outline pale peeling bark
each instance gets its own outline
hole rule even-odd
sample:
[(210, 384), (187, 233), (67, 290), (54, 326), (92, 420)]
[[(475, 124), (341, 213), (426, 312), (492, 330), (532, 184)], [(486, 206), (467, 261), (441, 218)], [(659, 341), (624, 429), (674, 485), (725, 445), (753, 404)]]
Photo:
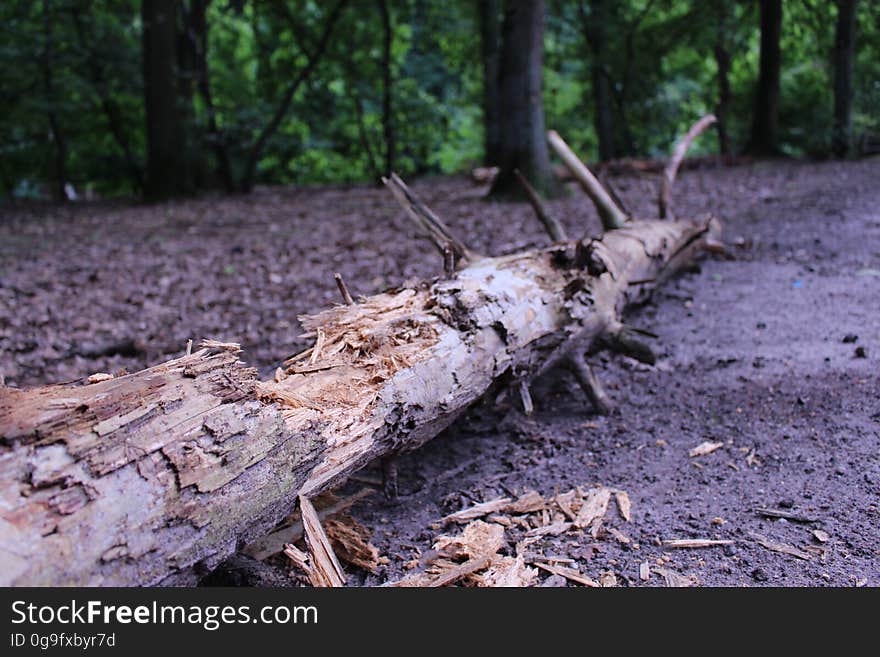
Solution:
[(295, 506), (297, 494), (312, 498), (378, 457), (417, 447), (438, 434), (499, 380), (527, 381), (577, 349), (581, 354), (620, 330), (619, 317), (626, 305), (640, 301), (712, 239), (717, 222), (631, 222), (591, 242), (567, 242), (507, 257), (478, 258), (448, 279), (371, 297), (358, 304), (339, 306), (302, 320), (315, 337), (315, 347), (288, 362), (286, 371), (271, 381), (259, 381), (232, 350), (211, 347), (134, 374), (92, 384), (65, 384), (23, 391), (0, 387), (0, 585), (128, 585), (190, 583), (237, 550), (266, 533)]

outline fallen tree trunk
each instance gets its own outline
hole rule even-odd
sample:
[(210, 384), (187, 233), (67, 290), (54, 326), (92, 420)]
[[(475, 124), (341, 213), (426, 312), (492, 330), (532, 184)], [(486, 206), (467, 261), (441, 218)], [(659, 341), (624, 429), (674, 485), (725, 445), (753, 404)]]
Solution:
[(22, 391), (0, 387), (0, 585), (132, 585), (191, 583), (248, 543), (264, 535), (294, 508), (298, 494), (308, 498), (337, 484), (374, 459), (419, 446), (436, 435), (496, 384), (526, 382), (555, 364), (572, 363), (579, 380), (597, 400), (604, 398), (582, 355), (597, 345), (632, 345), (633, 333), (619, 322), (625, 306), (644, 301), (655, 287), (691, 260), (717, 236), (718, 222), (631, 221), (596, 240), (558, 242), (548, 247), (502, 257), (479, 257), (468, 250), (400, 184), (391, 183), (408, 212), (422, 217), (423, 226), (455, 269), (453, 275), (420, 286), (391, 291), (301, 319), (316, 341), (314, 347), (289, 360), (271, 381), (262, 381), (239, 360), (237, 346), (210, 343), (194, 353), (133, 374), (87, 384), (63, 384)]

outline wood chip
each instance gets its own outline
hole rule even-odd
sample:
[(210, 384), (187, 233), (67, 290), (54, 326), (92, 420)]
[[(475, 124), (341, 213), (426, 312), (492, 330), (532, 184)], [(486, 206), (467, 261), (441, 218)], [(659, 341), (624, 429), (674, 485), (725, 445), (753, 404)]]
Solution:
[(815, 539), (821, 543), (826, 543), (830, 538), (829, 534), (822, 530), (817, 529), (812, 532)]
[(534, 565), (552, 574), (558, 575), (578, 584), (589, 587), (600, 587), (599, 583), (592, 579), (583, 575), (575, 569), (561, 566), (557, 566), (547, 563), (535, 562)]
[(603, 487), (588, 490), (584, 496), (584, 501), (580, 509), (574, 522), (574, 525), (579, 528), (584, 528), (589, 526), (597, 519), (604, 517), (611, 497), (611, 490)]
[(631, 542), (630, 538), (618, 530), (614, 528), (608, 528), (608, 533), (612, 536), (619, 542), (624, 545), (629, 545)]
[(437, 538), (433, 547), (440, 556), (456, 560), (464, 558), (473, 558), (483, 555), (492, 555), (498, 552), (505, 543), (504, 528), (500, 525), (492, 523), (487, 523), (481, 520), (474, 520), (466, 526), (458, 536), (441, 536)]
[(324, 521), (324, 529), (335, 553), (342, 561), (359, 568), (375, 573), (379, 564), (379, 550), (370, 543), (371, 532), (348, 515), (341, 514)]
[(543, 496), (536, 491), (530, 490), (523, 494), (515, 501), (503, 507), (501, 510), (508, 513), (519, 514), (532, 513), (540, 511), (546, 508), (547, 503)]
[(512, 501), (510, 497), (502, 497), (471, 506), (454, 513), (446, 516), (439, 521), (436, 526), (444, 526), (450, 523), (465, 523), (470, 521), (502, 510)]
[(701, 548), (728, 545), (733, 544), (734, 540), (700, 539), (670, 539), (661, 541), (664, 547), (675, 548)]
[(214, 340), (206, 339), (201, 341), (199, 346), (204, 349), (213, 349), (223, 351), (229, 351), (234, 353), (238, 353), (242, 351), (240, 343), (226, 342), (222, 342)]
[(340, 587), (345, 585), (345, 576), (326, 535), (314, 507), (307, 497), (300, 495), (299, 499), (304, 529), (306, 543), (309, 549), (311, 571), (310, 580), (313, 586), (320, 587)]
[(648, 581), (650, 578), (650, 563), (646, 561), (639, 564), (639, 576), (640, 580), (644, 581)]
[(618, 510), (621, 516), (625, 521), (630, 522), (631, 520), (631, 501), (626, 491), (615, 491), (615, 498), (618, 508)]
[(809, 523), (818, 522), (818, 518), (788, 511), (781, 509), (760, 507), (755, 509), (756, 513), (765, 517), (776, 518), (782, 518), (792, 522)]
[(768, 550), (789, 555), (804, 560), (810, 560), (812, 555), (794, 546), (772, 540), (765, 536), (753, 532), (749, 532), (749, 536), (757, 543)]
[(530, 530), (526, 533), (526, 537), (537, 537), (547, 535), (551, 535), (555, 536), (564, 533), (573, 527), (573, 523), (562, 521), (557, 522), (537, 527)]
[(523, 556), (519, 554), (516, 558), (508, 557), (502, 557), (495, 559), (485, 573), (480, 577), (479, 582), (482, 586), (491, 587), (528, 587), (533, 585), (538, 575), (537, 569), (527, 566)]
[(94, 384), (114, 379), (114, 375), (107, 373), (100, 372), (92, 374), (86, 379), (89, 384)]
[(385, 587), (441, 587), (450, 585), (489, 566), (492, 560), (490, 556), (483, 556), (458, 564), (444, 560), (434, 565), (440, 570), (439, 574), (423, 573), (417, 573), (396, 581), (384, 584)]
[(694, 586), (695, 582), (691, 577), (687, 577), (676, 572), (665, 568), (654, 568), (653, 571), (664, 578), (666, 587), (675, 588), (684, 588)]
[(601, 573), (599, 577), (599, 583), (601, 587), (606, 588), (614, 587), (618, 586), (618, 581), (616, 575), (611, 571), (606, 571)]
[(708, 455), (724, 446), (724, 442), (719, 442), (705, 441), (689, 451), (689, 457), (698, 457)]

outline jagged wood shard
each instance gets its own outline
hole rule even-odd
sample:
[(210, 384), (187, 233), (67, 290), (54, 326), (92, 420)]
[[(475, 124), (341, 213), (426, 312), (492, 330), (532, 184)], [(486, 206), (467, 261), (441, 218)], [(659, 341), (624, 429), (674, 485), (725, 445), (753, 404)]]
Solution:
[[(589, 244), (569, 242), (500, 257), (475, 257), (467, 249), (451, 277), (377, 295), (300, 318), (315, 346), (289, 359), (271, 380), (262, 380), (239, 360), (238, 345), (211, 342), (193, 353), (132, 374), (88, 384), (77, 382), (25, 390), (0, 388), (0, 585), (132, 585), (192, 583), (244, 546), (264, 536), (293, 511), (298, 495), (308, 499), (334, 486), (375, 459), (418, 447), (438, 434), (501, 379), (514, 373), (526, 381), (619, 330), (619, 316), (627, 305), (644, 301), (655, 286), (688, 263), (720, 230), (717, 222), (630, 221)], [(453, 248), (459, 248), (437, 224), (423, 218)], [(403, 195), (406, 186), (392, 184)]]

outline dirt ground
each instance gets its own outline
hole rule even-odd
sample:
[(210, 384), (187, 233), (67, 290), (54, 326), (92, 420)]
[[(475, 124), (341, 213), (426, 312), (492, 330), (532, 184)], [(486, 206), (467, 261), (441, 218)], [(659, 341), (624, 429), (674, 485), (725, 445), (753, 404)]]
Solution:
[[(569, 375), (554, 373), (534, 385), (535, 414), (527, 419), (515, 406), (487, 402), (471, 411), (431, 444), (399, 459), (401, 498), (392, 504), (376, 494), (355, 508), (354, 517), (374, 532), (373, 542), (390, 561), (374, 575), (351, 571), (352, 583), (375, 585), (401, 577), (404, 563), (429, 550), (436, 534), (430, 523), (463, 506), (532, 489), (549, 496), (578, 486), (600, 484), (627, 491), (633, 504), (630, 523), (609, 512), (606, 525), (632, 539), (627, 546), (608, 534), (549, 537), (530, 545), (530, 555), (561, 559), (593, 578), (610, 569), (622, 585), (663, 585), (663, 578), (639, 579), (639, 564), (661, 565), (706, 586), (880, 586), (880, 159), (848, 163), (771, 162), (684, 172), (676, 187), (676, 206), (681, 216), (713, 213), (722, 218), (733, 259), (704, 259), (700, 270), (671, 282), (627, 318), (632, 325), (655, 332), (658, 363), (651, 368), (620, 357), (599, 357), (596, 367), (618, 409), (609, 417), (596, 417)], [(442, 263), (427, 243), (420, 241), (387, 192), (373, 187), (263, 190), (243, 198), (212, 197), (151, 206), (119, 202), (9, 207), (0, 210), (0, 372), (8, 386), (24, 387), (76, 379), (94, 372), (139, 369), (181, 353), (188, 338), (213, 338), (243, 343), (247, 360), (269, 374), (280, 360), (304, 347), (296, 317), (338, 301), (332, 272), (342, 272), (354, 294), (370, 294), (410, 278), (438, 275)], [(418, 181), (414, 189), (476, 249), (495, 255), (546, 241), (527, 205), (485, 203), (485, 190), (460, 177)], [(633, 174), (610, 179), (631, 212), (653, 217), (656, 177)], [(590, 201), (576, 191), (550, 206), (572, 234), (599, 231)], [(730, 539), (731, 545), (697, 549), (670, 549), (661, 541), (688, 538)], [(754, 536), (800, 548), (805, 559), (764, 548)], [(711, 454), (691, 458), (688, 451), (707, 440), (724, 444)], [(800, 519), (768, 518), (755, 511), (766, 506)], [(541, 572), (541, 584), (558, 585), (565, 581)]]

